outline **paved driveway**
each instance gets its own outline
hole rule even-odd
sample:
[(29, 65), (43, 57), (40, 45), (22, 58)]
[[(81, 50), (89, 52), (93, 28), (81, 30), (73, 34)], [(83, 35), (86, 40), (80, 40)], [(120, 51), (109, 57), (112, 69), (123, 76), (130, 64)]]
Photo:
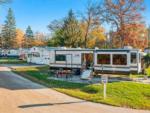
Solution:
[(42, 86), (34, 83), (17, 75), (13, 73), (12, 73), (10, 69), (6, 67), (0, 67), (0, 113), (150, 113), (150, 111), (135, 110), (131, 109), (116, 107), (109, 106), (101, 104), (99, 104), (88, 102), (70, 97), (68, 96)]

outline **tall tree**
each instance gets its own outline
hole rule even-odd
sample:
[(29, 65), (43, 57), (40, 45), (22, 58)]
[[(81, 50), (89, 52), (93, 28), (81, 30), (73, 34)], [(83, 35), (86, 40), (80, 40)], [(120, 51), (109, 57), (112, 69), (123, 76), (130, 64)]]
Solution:
[(79, 42), (80, 44), (81, 32), (78, 22), (78, 21), (75, 16), (74, 12), (71, 10), (68, 12), (68, 16), (64, 19), (64, 24), (62, 28), (63, 31), (63, 35), (65, 39), (65, 45), (68, 47), (76, 47), (80, 46)]
[(16, 37), (16, 27), (15, 18), (13, 14), (13, 12), (11, 8), (9, 8), (8, 13), (7, 17), (6, 15), (6, 20), (4, 25), (2, 29), (2, 37), (4, 42), (3, 43), (3, 47), (6, 48), (14, 48), (15, 47), (16, 39), (15, 41)]
[(33, 32), (31, 28), (31, 26), (28, 26), (26, 30), (26, 33), (25, 34), (27, 38), (33, 38), (34, 37)]
[(65, 38), (63, 37), (63, 33), (64, 29), (63, 31), (64, 20), (56, 20), (52, 21), (48, 26), (49, 31), (50, 30), (52, 36), (48, 41), (48, 46), (54, 46), (52, 47), (61, 46), (65, 46)]
[[(10, 3), (12, 1), (10, 0), (0, 0), (0, 5), (7, 4), (5, 3)], [(4, 47), (3, 46), (3, 41), (4, 43), (2, 36), (2, 34), (0, 34), (0, 48)]]
[(120, 41), (118, 42), (120, 42), (120, 46), (123, 47), (124, 45), (124, 41), (126, 37), (124, 34), (124, 31), (126, 31), (125, 26), (125, 25), (129, 24), (140, 23), (142, 18), (142, 14), (141, 13), (144, 9), (144, 0), (105, 0), (103, 6), (105, 8), (100, 7), (99, 9), (100, 13), (103, 12), (102, 14), (104, 18), (106, 21), (107, 22), (112, 24), (112, 27), (113, 25), (118, 33), (119, 31), (119, 35), (118, 37)]
[[(124, 37), (125, 37), (124, 41), (124, 45), (128, 45), (133, 47), (136, 48), (143, 49), (147, 47), (148, 43), (147, 29), (146, 28), (143, 24), (126, 24), (128, 25), (124, 25), (125, 30), (126, 29), (123, 33)], [(115, 37), (119, 37), (119, 32), (115, 32), (113, 38), (114, 36), (113, 45), (114, 43), (116, 47), (119, 47), (119, 41), (121, 40), (116, 40), (117, 38)]]
[[(86, 47), (89, 48), (95, 48), (96, 47), (103, 48), (106, 40), (106, 36), (104, 34), (105, 31), (104, 28), (99, 25), (96, 25), (88, 31), (88, 34), (86, 42)], [(80, 39), (83, 45), (82, 47), (85, 47), (85, 36), (87, 28), (87, 24), (85, 23), (80, 23), (80, 28), (82, 32), (82, 38)]]
[(25, 47), (27, 47), (28, 48), (33, 46), (34, 40), (34, 35), (32, 30), (30, 26), (28, 26), (25, 33)]
[(16, 41), (17, 43), (15, 45), (16, 48), (22, 48), (23, 47), (24, 39), (24, 32), (20, 29), (16, 29)]
[(89, 31), (90, 33), (92, 29), (94, 29), (100, 25), (100, 17), (99, 10), (98, 12), (96, 5), (97, 7), (96, 3), (93, 3), (89, 1), (87, 4), (86, 9), (87, 10), (83, 13), (82, 14), (82, 23), (84, 23), (84, 30), (85, 28), (84, 32), (83, 36), (84, 34), (83, 38), (84, 36), (84, 46), (86, 49), (87, 45), (87, 44), (89, 36)]
[(42, 46), (46, 45), (46, 38), (44, 37), (46, 37), (43, 33), (39, 32), (36, 32), (34, 36), (34, 46)]
[(49, 43), (50, 43), (50, 45), (53, 43), (55, 45), (61, 46), (74, 47), (80, 46), (81, 41), (80, 40), (81, 36), (81, 32), (79, 24), (73, 11), (71, 9), (68, 13), (68, 14), (64, 20), (62, 21), (55, 21), (48, 26), (48, 28), (53, 32), (52, 36), (53, 34), (52, 38)]

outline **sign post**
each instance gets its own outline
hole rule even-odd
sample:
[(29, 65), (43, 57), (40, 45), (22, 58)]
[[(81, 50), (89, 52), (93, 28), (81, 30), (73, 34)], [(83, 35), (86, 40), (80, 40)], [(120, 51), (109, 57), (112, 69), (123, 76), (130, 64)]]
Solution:
[(107, 88), (108, 76), (104, 75), (106, 76), (102, 76), (101, 79), (101, 80), (103, 84), (103, 96), (105, 100), (107, 98), (107, 94), (106, 91), (107, 93)]

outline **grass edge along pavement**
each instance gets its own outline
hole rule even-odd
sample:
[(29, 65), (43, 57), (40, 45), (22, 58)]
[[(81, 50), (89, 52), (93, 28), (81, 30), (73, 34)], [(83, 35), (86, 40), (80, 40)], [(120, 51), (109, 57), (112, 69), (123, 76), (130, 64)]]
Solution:
[(13, 71), (18, 74), (30, 80), (41, 84), (54, 89), (62, 93), (66, 94), (70, 96), (76, 97), (82, 99), (93, 102), (106, 104), (115, 106), (131, 108), (140, 109), (145, 109), (150, 110), (150, 85), (148, 84), (144, 84), (132, 82), (120, 82), (108, 83), (107, 88), (107, 99), (104, 100), (103, 97), (103, 86), (100, 84), (92, 84), (73, 83), (64, 81), (52, 80), (47, 79), (48, 75), (46, 71), (48, 70), (48, 67), (26, 67), (24, 68), (17, 68), (14, 70)]
[(26, 64), (28, 62), (21, 60), (20, 60), (16, 58), (0, 58), (0, 64)]

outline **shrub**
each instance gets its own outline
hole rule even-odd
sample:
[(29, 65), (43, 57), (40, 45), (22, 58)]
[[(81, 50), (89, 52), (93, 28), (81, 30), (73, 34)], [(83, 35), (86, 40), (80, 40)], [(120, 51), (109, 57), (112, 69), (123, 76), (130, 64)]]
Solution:
[(89, 85), (84, 87), (81, 89), (81, 90), (88, 93), (92, 94), (97, 93), (104, 90), (102, 88), (100, 85)]
[(145, 72), (147, 76), (150, 76), (150, 68), (146, 68), (148, 69), (145, 69)]
[(147, 54), (144, 58), (144, 62), (147, 68), (148, 67), (150, 66), (150, 54)]

